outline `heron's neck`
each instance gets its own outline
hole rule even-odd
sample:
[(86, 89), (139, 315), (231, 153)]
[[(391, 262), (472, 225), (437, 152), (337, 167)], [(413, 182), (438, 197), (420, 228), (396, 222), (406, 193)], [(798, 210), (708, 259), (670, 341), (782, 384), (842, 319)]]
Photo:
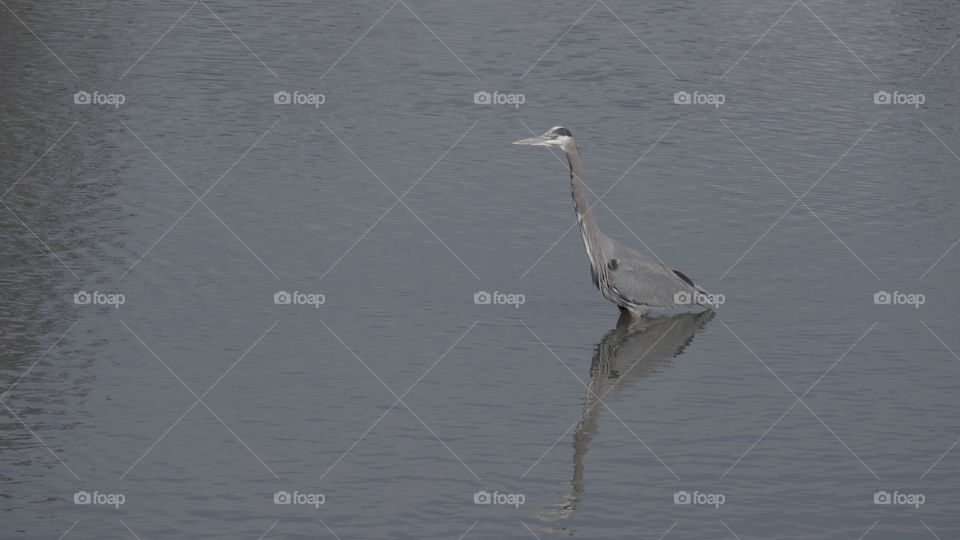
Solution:
[(603, 266), (602, 256), (599, 252), (601, 233), (594, 217), (593, 210), (587, 201), (582, 176), (582, 168), (580, 155), (575, 145), (571, 150), (565, 152), (570, 166), (571, 178), (571, 189), (575, 212), (588, 255), (594, 265)]

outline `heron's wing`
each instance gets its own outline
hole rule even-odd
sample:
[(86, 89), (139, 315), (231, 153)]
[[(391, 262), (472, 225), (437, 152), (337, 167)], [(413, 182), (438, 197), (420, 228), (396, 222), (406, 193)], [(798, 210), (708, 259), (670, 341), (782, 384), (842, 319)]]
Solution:
[(687, 276), (666, 266), (655, 259), (646, 256), (613, 241), (612, 254), (607, 265), (608, 274), (614, 293), (631, 303), (656, 308), (671, 308), (684, 305), (676, 302), (676, 293), (685, 293), (692, 296), (702, 289), (694, 284)]

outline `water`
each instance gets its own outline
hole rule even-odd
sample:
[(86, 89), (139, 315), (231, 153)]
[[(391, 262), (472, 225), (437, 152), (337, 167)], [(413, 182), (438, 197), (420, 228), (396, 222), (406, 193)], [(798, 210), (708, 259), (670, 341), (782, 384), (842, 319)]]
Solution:
[[(2, 231), (3, 410), (1, 467), (4, 538), (183, 538), (551, 537), (556, 533), (587, 538), (917, 538), (957, 536), (958, 420), (953, 397), (960, 383), (956, 336), (957, 254), (957, 98), (960, 13), (951, 3), (885, 1), (754, 5), (748, 2), (650, 4), (561, 2), (539, 7), (503, 2), (450, 5), (413, 1), (354, 4), (8, 2), (0, 21), (3, 192)], [(544, 150), (508, 144), (561, 123), (571, 129), (583, 153), (586, 182), (603, 200), (597, 219), (608, 234), (677, 267), (726, 300), (716, 313), (617, 325), (617, 311), (594, 291), (573, 220), (564, 161)], [(280, 290), (325, 295), (319, 306), (273, 304)], [(120, 307), (74, 304), (80, 290), (124, 296)], [(874, 304), (878, 291), (925, 295), (922, 306)], [(323, 94), (323, 105), (274, 105), (280, 91)], [(479, 91), (524, 94), (521, 106), (472, 103)], [(124, 495), (120, 506), (73, 504), (78, 491)], [(74, 104), (80, 90), (125, 96), (120, 106)], [(478, 291), (523, 295), (523, 305), (475, 305)], [(323, 505), (273, 504), (278, 491), (324, 495)], [(473, 504), (479, 491), (523, 495), (520, 506)], [(873, 504), (877, 491), (924, 496), (920, 506)], [(873, 103), (878, 90), (925, 97), (922, 106)], [(677, 91), (724, 96), (722, 106), (672, 103)], [(673, 504), (680, 491), (722, 505)]]

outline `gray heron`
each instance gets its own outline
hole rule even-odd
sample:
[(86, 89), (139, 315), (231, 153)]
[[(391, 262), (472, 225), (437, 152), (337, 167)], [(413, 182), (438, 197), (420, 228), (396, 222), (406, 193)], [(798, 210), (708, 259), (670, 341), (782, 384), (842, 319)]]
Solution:
[(610, 238), (600, 230), (591, 207), (587, 202), (582, 177), (581, 157), (570, 131), (563, 127), (557, 126), (536, 137), (515, 141), (516, 145), (545, 146), (557, 146), (564, 152), (569, 163), (571, 188), (575, 212), (590, 265), (593, 283), (604, 297), (618, 306), (621, 311), (636, 316), (642, 316), (652, 311), (712, 307), (713, 297), (684, 274), (667, 266), (655, 259), (643, 255)]

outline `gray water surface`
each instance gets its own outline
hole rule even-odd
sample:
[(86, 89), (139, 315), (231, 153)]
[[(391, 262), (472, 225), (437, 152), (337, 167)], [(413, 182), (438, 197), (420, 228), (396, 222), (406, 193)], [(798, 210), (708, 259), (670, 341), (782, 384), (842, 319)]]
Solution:
[[(1, 259), (0, 529), (2, 538), (550, 538), (960, 538), (960, 452), (958, 302), (960, 262), (958, 203), (960, 8), (956, 2), (548, 2), (324, 2), (6, 2), (0, 11)], [(678, 268), (726, 301), (715, 312), (626, 321), (594, 290), (571, 208), (567, 166), (561, 155), (509, 144), (555, 125), (567, 126), (578, 142), (600, 225), (609, 236)], [(280, 92), (323, 95), (323, 104), (274, 104)], [(480, 291), (513, 296), (518, 305), (473, 303)], [(120, 306), (75, 304), (80, 290), (120, 302)], [(477, 92), (495, 93), (523, 104), (474, 103)], [(274, 504), (283, 491), (322, 504)], [(297, 292), (306, 304), (275, 304), (279, 291)], [(474, 504), (485, 492), (520, 504)], [(874, 303), (881, 290), (915, 305)], [(723, 104), (674, 103), (678, 91), (700, 99)], [(120, 505), (82, 504), (84, 493)], [(874, 504), (877, 492), (889, 492), (895, 504)], [(74, 102), (80, 90), (105, 104)]]

